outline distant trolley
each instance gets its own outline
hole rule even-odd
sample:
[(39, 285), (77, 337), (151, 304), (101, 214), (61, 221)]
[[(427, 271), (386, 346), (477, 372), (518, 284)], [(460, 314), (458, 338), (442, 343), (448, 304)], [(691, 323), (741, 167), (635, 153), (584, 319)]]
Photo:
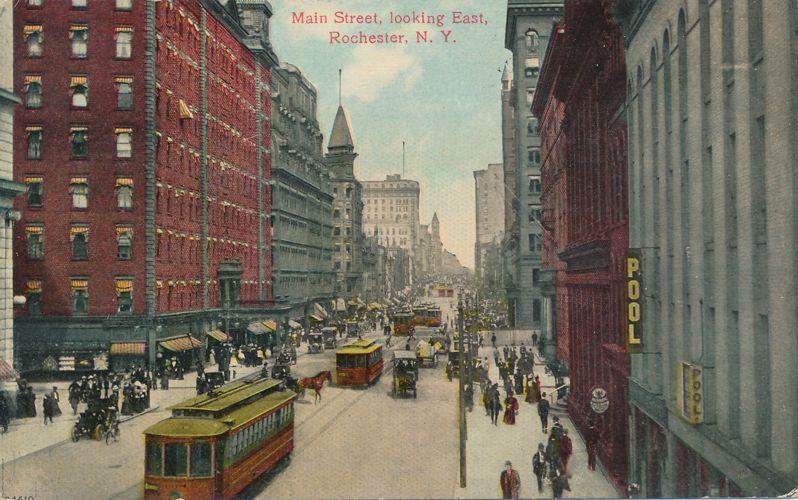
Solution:
[(440, 327), (442, 323), (441, 309), (437, 306), (432, 305), (427, 307), (425, 314), (424, 321), (424, 325), (428, 327)]
[(409, 335), (415, 331), (414, 316), (412, 312), (397, 312), (392, 317), (394, 325), (394, 334), (398, 336), (405, 336)]
[(384, 364), (381, 344), (376, 343), (375, 339), (363, 339), (344, 346), (336, 351), (335, 373), (334, 378), (337, 384), (343, 386), (357, 386), (364, 387), (372, 384), (380, 377), (383, 371)]
[(157, 423), (145, 430), (145, 474), (144, 497), (160, 499), (187, 498), (231, 499), (261, 476), (289, 458), (294, 446), (294, 392), (286, 389), (283, 382), (259, 377), (239, 380), (171, 407), (172, 416)]

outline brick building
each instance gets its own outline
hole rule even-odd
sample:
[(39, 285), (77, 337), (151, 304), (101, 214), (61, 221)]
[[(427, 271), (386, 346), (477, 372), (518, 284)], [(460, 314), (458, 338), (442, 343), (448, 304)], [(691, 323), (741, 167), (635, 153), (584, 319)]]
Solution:
[[(622, 495), (627, 481), (627, 387), (629, 372), (629, 358), (626, 348), (625, 266), (628, 248), (628, 223), (626, 165), (626, 123), (623, 115), (626, 71), (622, 36), (610, 13), (611, 0), (593, 2), (566, 1), (564, 20), (554, 26), (532, 109), (539, 121), (542, 149), (542, 223), (544, 231), (543, 265), (555, 272), (557, 357), (569, 368), (571, 386), (568, 398), (568, 411), (575, 425), (583, 432), (594, 421), (600, 433), (599, 456)], [(595, 413), (590, 404), (595, 388), (605, 389), (610, 407), (605, 413)]]
[(85, 369), (102, 368), (109, 360), (120, 366), (186, 353), (222, 334), (205, 335), (220, 328), (229, 332), (272, 314), (270, 214), (270, 70), (277, 62), (268, 42), (269, 5), (264, 1), (229, 2), (177, 0), (154, 2), (120, 0), (101, 2), (22, 0), (14, 8), (15, 85), (25, 100), (15, 116), (15, 179), (28, 185), (28, 193), (17, 205), (23, 216), (15, 235), (15, 291), (28, 296), (28, 305), (17, 321), (17, 357), (23, 370)]

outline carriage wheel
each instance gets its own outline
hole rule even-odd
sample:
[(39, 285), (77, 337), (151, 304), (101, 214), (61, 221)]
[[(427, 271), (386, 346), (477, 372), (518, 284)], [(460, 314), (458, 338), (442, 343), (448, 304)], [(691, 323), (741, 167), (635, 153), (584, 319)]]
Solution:
[(105, 441), (106, 445), (110, 445), (111, 443), (114, 439), (112, 430), (108, 430), (105, 434)]
[(413, 398), (416, 399), (417, 397), (417, 391), (415, 388), (413, 391)]
[(76, 424), (72, 429), (71, 434), (71, 440), (74, 442), (78, 442), (80, 438), (80, 433)]
[(96, 440), (100, 440), (102, 438), (103, 434), (103, 428), (102, 424), (97, 424), (97, 425), (94, 429), (91, 435), (92, 438)]

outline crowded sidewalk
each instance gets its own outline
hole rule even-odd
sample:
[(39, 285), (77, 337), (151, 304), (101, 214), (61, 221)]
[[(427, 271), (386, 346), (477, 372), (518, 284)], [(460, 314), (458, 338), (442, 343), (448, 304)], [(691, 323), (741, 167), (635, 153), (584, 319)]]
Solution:
[[(489, 357), (489, 379), (498, 384), (502, 408), (497, 425), (493, 425), (483, 405), (479, 385), (475, 383), (474, 406), (473, 411), (467, 414), (467, 488), (458, 490), (458, 498), (502, 498), (500, 475), (505, 469), (506, 462), (510, 461), (520, 480), (519, 498), (553, 498), (551, 482), (544, 479), (542, 491), (538, 491), (537, 480), (533, 472), (533, 457), (538, 450), (539, 444), (547, 445), (548, 435), (543, 433), (537, 410), (538, 403), (525, 403), (523, 394), (516, 395), (519, 407), (514, 426), (503, 423), (505, 393), (498, 370), (493, 359), (493, 348), (487, 346), (480, 349), (480, 358)], [(565, 490), (562, 496), (566, 498), (616, 498), (618, 494), (598, 464), (595, 471), (588, 470), (588, 459), (584, 440), (567, 416), (560, 413), (551, 412), (549, 416), (549, 434), (553, 426), (553, 416), (558, 416), (572, 443), (573, 452), (567, 465), (567, 474), (570, 491)], [(541, 379), (541, 391), (550, 394), (555, 387), (554, 377), (545, 372), (543, 359), (535, 352), (534, 374)]]

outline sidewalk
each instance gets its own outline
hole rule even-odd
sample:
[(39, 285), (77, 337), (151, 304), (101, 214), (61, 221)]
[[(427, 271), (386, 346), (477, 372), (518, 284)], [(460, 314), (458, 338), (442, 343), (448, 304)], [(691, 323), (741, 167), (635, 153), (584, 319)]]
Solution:
[[(12, 419), (7, 433), (0, 434), (0, 464), (7, 464), (32, 453), (60, 444), (70, 439), (71, 431), (80, 413), (87, 408), (83, 402), (78, 406), (78, 415), (73, 415), (68, 400), (68, 382), (59, 381), (55, 382), (36, 382), (31, 384), (36, 395), (36, 404), (37, 418)], [(196, 395), (196, 372), (187, 372), (182, 380), (170, 380), (169, 390), (152, 390), (150, 394), (150, 410), (131, 416), (120, 416), (122, 424), (143, 414), (162, 409)], [(51, 390), (53, 386), (57, 387), (61, 396), (60, 407), (62, 415), (54, 418), (54, 424), (43, 425), (42, 402), (45, 394)], [(259, 370), (261, 367), (236, 367), (237, 378)]]
[[(502, 498), (499, 479), (506, 460), (510, 460), (521, 477), (521, 498), (552, 498), (552, 489), (544, 482), (543, 492), (538, 492), (536, 478), (532, 471), (532, 459), (539, 443), (547, 444), (548, 435), (543, 434), (537, 411), (537, 403), (527, 403), (523, 401), (523, 395), (517, 396), (520, 407), (515, 426), (505, 425), (500, 418), (498, 426), (493, 426), (481, 403), (481, 394), (477, 388), (475, 392), (475, 404), (473, 412), (467, 414), (468, 427), (467, 454), (467, 488), (456, 491), (457, 498)], [(573, 454), (568, 464), (571, 491), (564, 491), (563, 498), (617, 498), (617, 492), (601, 470), (591, 471), (587, 469), (587, 457), (584, 441), (567, 416), (560, 416), (560, 422), (567, 430), (573, 444)], [(554, 387), (554, 377), (545, 373), (542, 362), (537, 356), (534, 373), (540, 377), (543, 392), (549, 393)], [(492, 348), (480, 349), (480, 357), (488, 356), (490, 364), (490, 378), (494, 381), (500, 381), (497, 367), (493, 363)], [(500, 392), (503, 403), (505, 395), (500, 382)], [(551, 429), (551, 414), (548, 422)]]

